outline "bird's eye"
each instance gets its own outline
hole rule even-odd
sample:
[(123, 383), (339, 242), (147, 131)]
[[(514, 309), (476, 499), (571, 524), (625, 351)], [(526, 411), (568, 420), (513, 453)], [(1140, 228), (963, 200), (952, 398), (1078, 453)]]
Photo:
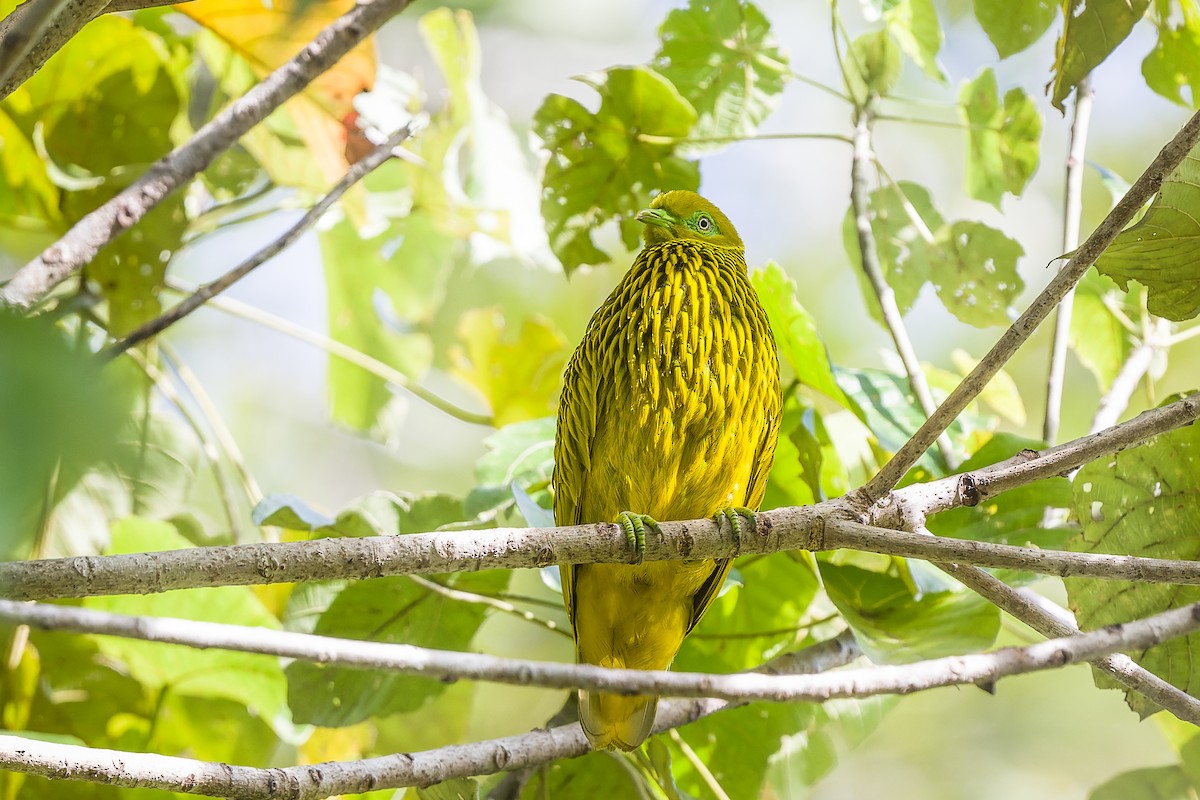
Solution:
[(697, 230), (702, 233), (708, 233), (712, 231), (714, 227), (714, 225), (710, 217), (706, 215), (700, 215), (697, 220), (696, 223)]

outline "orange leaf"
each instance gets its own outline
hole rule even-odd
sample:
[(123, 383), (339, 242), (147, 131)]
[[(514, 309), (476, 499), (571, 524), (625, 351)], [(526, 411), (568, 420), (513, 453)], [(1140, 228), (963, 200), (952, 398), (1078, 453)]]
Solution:
[[(259, 74), (264, 76), (293, 57), (331, 22), (354, 6), (354, 0), (330, 0), (326, 2), (299, 0), (196, 0), (175, 7), (180, 11), (221, 38)], [(373, 40), (368, 39), (354, 49), (286, 106), (325, 176), (332, 181), (341, 177), (347, 168), (347, 131), (343, 122), (353, 111), (352, 101), (356, 95), (373, 87), (377, 66)]]

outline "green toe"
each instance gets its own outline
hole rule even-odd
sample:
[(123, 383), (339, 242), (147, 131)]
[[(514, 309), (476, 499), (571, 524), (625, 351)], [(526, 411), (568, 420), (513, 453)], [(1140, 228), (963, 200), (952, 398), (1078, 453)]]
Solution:
[(635, 554), (635, 564), (643, 564), (646, 546), (645, 537), (646, 527), (661, 535), (661, 530), (657, 521), (648, 515), (642, 515), (627, 511), (617, 514), (616, 523), (622, 525), (626, 532), (627, 541), (630, 548)]
[(719, 526), (722, 518), (726, 519), (729, 523), (735, 544), (740, 550), (743, 534), (743, 519), (747, 523), (751, 533), (755, 533), (757, 529), (756, 514), (753, 510), (745, 507), (728, 507), (719, 510), (714, 516), (714, 520)]

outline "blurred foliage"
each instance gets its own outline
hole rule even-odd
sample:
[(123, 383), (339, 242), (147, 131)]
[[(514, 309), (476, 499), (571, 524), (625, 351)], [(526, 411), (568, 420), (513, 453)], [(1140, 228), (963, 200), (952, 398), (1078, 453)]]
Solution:
[[(368, 44), (226, 151), (195, 181), (105, 248), (80, 282), (63, 286), (39, 317), (0, 316), (0, 523), (4, 559), (173, 549), (262, 538), (292, 540), (547, 524), (557, 391), (573, 339), (571, 313), (541, 305), (540, 283), (589, 280), (587, 265), (628, 264), (641, 232), (633, 217), (659, 190), (700, 186), (703, 159), (759, 135), (796, 75), (771, 21), (757, 5), (736, 0), (687, 0), (666, 13), (648, 61), (580, 76), (584, 101), (552, 93), (531, 118), (509, 121), (483, 90), (484, 56), (471, 14), (442, 8), (421, 15), (415, 32), (434, 66), (425, 77), (381, 68)], [(152, 346), (102, 368), (95, 351), (158, 313), (168, 266), (180, 247), (324, 192), (371, 140), (419, 117), (427, 123), (405, 151), (350, 192), (318, 229), (329, 337), (365, 358), (330, 357), (326, 384), (332, 421), (385, 445), (407, 430), (410, 399), (395, 384), (435, 386), (486, 410), (492, 424), (465, 490), (375, 492), (331, 511), (286, 494), (261, 495), (229, 436), (179, 365)], [(412, 751), (545, 725), (568, 693), (445, 683), (426, 678), (126, 640), (0, 629), (0, 718), (5, 729), (55, 741), (265, 766)], [(208, 1), (97, 19), (0, 106), (0, 265), (16, 264), (50, 243), (285, 60), (350, 3)], [(748, 669), (850, 630), (873, 661), (898, 662), (991, 648), (1001, 625), (998, 611), (921, 561), (843, 552), (745, 557), (679, 654), (677, 669), (730, 672)], [(532, 657), (569, 658), (554, 570), (209, 589), (81, 601), (88, 608)], [(630, 755), (594, 754), (529, 770), (506, 797), (708, 797), (715, 781), (730, 798), (801, 796), (878, 726), (897, 698), (809, 704), (751, 704), (705, 718)], [(785, 261), (751, 271), (776, 336), (786, 390), (781, 436), (763, 507), (802, 505), (841, 495), (871, 476), (925, 420), (899, 370), (834, 362), (819, 335), (799, 266)], [(1197, 432), (1182, 430), (1082, 469), (929, 518), (932, 533), (1008, 544), (1193, 559), (1197, 496)], [(832, 25), (849, 110), (869, 121), (918, 87), (962, 121), (964, 195), (999, 209), (1020, 199), (1040, 163), (1045, 127), (1031, 86), (1002, 86), (993, 64), (954, 88), (938, 59), (945, 35), (933, 0), (864, 0), (864, 30)], [(1190, 157), (1078, 288), (1070, 347), (1104, 392), (1158, 316), (1182, 322), (1198, 314), (1196, 157)], [(1016, 268), (1026, 252), (1017, 239), (975, 218), (946, 219), (929, 188), (907, 176), (892, 178), (881, 155), (867, 215), (885, 278), (905, 315), (927, 294), (959, 321), (975, 327), (1007, 326), (1024, 286)], [(1050, 95), (1058, 108), (1147, 14), (1156, 39), (1142, 66), (1148, 88), (1177, 103), (1193, 103), (1200, 78), (1200, 13), (1193, 2), (1078, 0), (1062, 5), (1043, 0), (975, 0), (973, 16), (1002, 59), (1029, 49), (1059, 19)], [(933, 450), (904, 479), (911, 483), (986, 466), (1043, 445), (999, 429), (1024, 425), (1029, 401), (1003, 372), (948, 430), (955, 467)], [(1197, 599), (1188, 587), (1068, 580), (1070, 602), (1085, 627), (1129, 620)], [(1093, 798), (1190, 796), (1200, 784), (1200, 736), (1167, 726), (1180, 763), (1119, 776), (1095, 789)], [(172, 796), (0, 773), (0, 800)], [(1195, 688), (1194, 635), (1136, 655), (1143, 664), (1182, 688)], [(411, 790), (404, 798), (482, 798), (508, 778), (494, 776)], [(944, 397), (976, 361), (962, 352), (951, 370), (926, 369), (935, 400)], [(855, 218), (846, 213), (842, 268), (861, 274)], [(859, 281), (871, 318), (882, 322), (872, 288)], [(1036, 580), (1030, 573), (996, 572), (1015, 586)]]

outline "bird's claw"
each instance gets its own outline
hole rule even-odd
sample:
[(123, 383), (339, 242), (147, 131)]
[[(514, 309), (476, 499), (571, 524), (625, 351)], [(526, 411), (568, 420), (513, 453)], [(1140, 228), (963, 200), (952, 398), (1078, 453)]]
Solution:
[(628, 545), (635, 554), (635, 564), (643, 564), (646, 546), (645, 535), (646, 527), (661, 535), (661, 530), (657, 521), (650, 516), (624, 511), (617, 515), (616, 523), (625, 528)]
[(722, 518), (728, 520), (736, 547), (740, 549), (742, 542), (742, 520), (744, 519), (748, 525), (751, 533), (755, 533), (757, 529), (756, 512), (746, 507), (728, 507), (719, 510), (714, 516), (714, 520), (719, 528)]

